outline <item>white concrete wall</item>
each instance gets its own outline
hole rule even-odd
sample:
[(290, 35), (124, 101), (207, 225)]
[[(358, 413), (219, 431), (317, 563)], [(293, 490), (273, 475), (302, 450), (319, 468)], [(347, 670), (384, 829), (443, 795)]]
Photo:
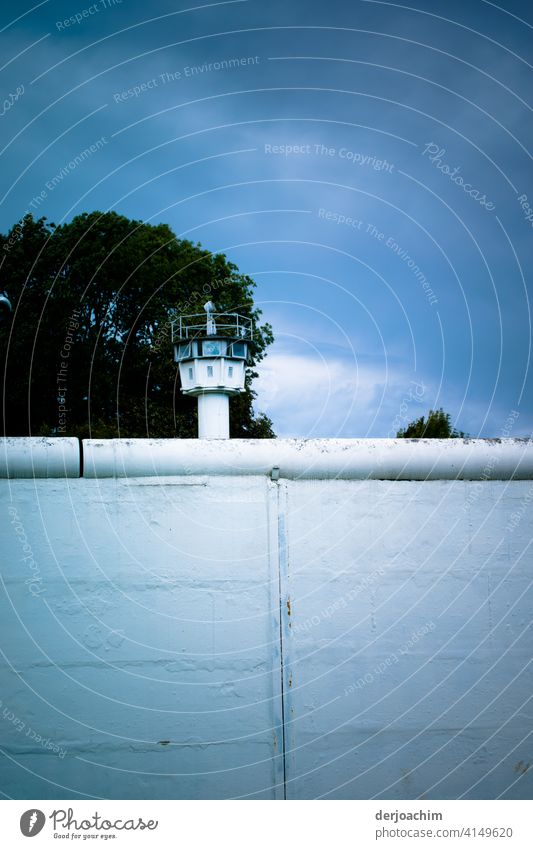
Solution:
[[(1, 789), (13, 797), (62, 798), (70, 795), (127, 798), (208, 798), (222, 796), (274, 797), (280, 768), (279, 625), (278, 582), (271, 586), (265, 479), (237, 478), (158, 480), (146, 478), (129, 481), (16, 480), (4, 487), (1, 519), (5, 553), (0, 638), (3, 654), (1, 699), (4, 707), (27, 725), (21, 732), (14, 721), (0, 721), (0, 747), (6, 752)], [(66, 754), (50, 752), (26, 733), (28, 727), (59, 745)], [(30, 546), (34, 567), (23, 561), (23, 542)]]
[[(0, 713), (0, 791), (14, 798), (370, 798), (530, 797), (533, 789), (532, 748), (531, 597), (533, 518), (533, 480), (377, 480), (282, 477), (274, 483), (267, 474), (229, 467), (235, 442), (210, 449), (220, 465), (216, 474), (183, 473), (164, 476), (14, 479), (0, 481), (0, 530), (4, 551), (0, 605)], [(278, 458), (287, 447), (275, 441)]]
[[(288, 529), (287, 590), (291, 599), (292, 629), (284, 644), (284, 657), (291, 679), (289, 697), (288, 792), (292, 798), (419, 798), (496, 798), (530, 798), (533, 786), (532, 774), (522, 772), (533, 759), (531, 736), (533, 681), (531, 650), (533, 487), (531, 482), (332, 482), (288, 483), (286, 512)], [(507, 530), (513, 511), (521, 511), (529, 496), (529, 505), (517, 528)]]

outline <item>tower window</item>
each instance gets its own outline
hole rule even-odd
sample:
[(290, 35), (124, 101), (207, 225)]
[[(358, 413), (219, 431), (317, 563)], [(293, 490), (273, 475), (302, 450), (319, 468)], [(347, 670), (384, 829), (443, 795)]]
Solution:
[(213, 375), (213, 367), (211, 366), (207, 366), (207, 375), (208, 377), (212, 377)]
[(228, 377), (233, 377), (233, 366), (229, 366), (228, 369)]
[(191, 348), (190, 344), (180, 344), (178, 347), (178, 360), (187, 358), (191, 356)]
[(225, 351), (225, 344), (221, 341), (204, 340), (202, 343), (202, 352), (203, 356), (218, 356), (222, 355)]
[(193, 368), (191, 367), (189, 367), (188, 372), (190, 381), (191, 380), (193, 379)]

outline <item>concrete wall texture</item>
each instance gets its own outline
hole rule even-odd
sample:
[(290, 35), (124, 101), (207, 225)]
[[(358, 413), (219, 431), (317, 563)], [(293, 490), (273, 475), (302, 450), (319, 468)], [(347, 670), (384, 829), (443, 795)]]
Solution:
[[(133, 444), (87, 443), (84, 449), (84, 477), (80, 477), (77, 443), (5, 442), (0, 514), (3, 552), (0, 623), (1, 674), (0, 711), (1, 793), (12, 798), (180, 798), (341, 799), (530, 798), (533, 790), (531, 627), (533, 508), (531, 444), (513, 440), (446, 445), (432, 441), (398, 445), (398, 451), (418, 451), (411, 480), (386, 471), (395, 447), (368, 441), (347, 445), (278, 440), (262, 445), (264, 467), (254, 468), (256, 448), (239, 442), (135, 444), (139, 457), (172, 456), (169, 475), (162, 460), (130, 475), (124, 460)], [(471, 477), (461, 480), (461, 462), (445, 480), (428, 474), (452, 450), (462, 454)], [(512, 479), (508, 465), (513, 452), (522, 459), (520, 479)], [(98, 454), (115, 457), (106, 475)], [(375, 457), (374, 476), (364, 464), (369, 450)], [(339, 450), (350, 473), (340, 475)]]

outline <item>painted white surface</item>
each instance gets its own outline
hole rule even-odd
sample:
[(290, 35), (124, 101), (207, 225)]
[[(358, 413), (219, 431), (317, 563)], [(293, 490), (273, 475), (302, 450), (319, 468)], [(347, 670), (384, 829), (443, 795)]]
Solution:
[[(265, 480), (228, 478), (157, 481), (146, 478), (134, 481), (43, 480), (3, 482), (0, 516), (5, 553), (0, 621), (1, 671), (0, 748), (9, 756), (2, 759), (0, 789), (17, 798), (64, 798), (79, 795), (116, 798), (200, 798), (246, 796), (269, 799), (282, 792), (280, 766), (279, 629), (279, 586), (270, 569)], [(52, 752), (25, 734), (28, 727), (61, 748)], [(22, 731), (1, 715), (4, 708), (26, 724)], [(22, 560), (24, 543), (30, 546), (34, 566)]]
[[(291, 601), (292, 627), (283, 648), (291, 679), (286, 713), (292, 717), (288, 730), (287, 785), (291, 798), (498, 798), (531, 798), (533, 776), (521, 772), (531, 761), (533, 671), (531, 663), (533, 483), (438, 481), (425, 482), (337, 481), (281, 484), (287, 487), (287, 593)], [(516, 528), (511, 516), (530, 503)]]
[(78, 438), (66, 437), (0, 437), (0, 478), (45, 478), (80, 477), (80, 444)]
[(533, 479), (533, 441), (520, 439), (474, 440), (334, 439), (306, 439), (232, 440), (226, 443), (208, 443), (193, 439), (121, 439), (117, 440), (83, 440), (84, 473), (87, 477), (202, 474), (217, 475), (269, 475), (274, 467), (278, 467), (280, 478), (309, 479), (382, 479), (415, 480), (466, 479)]
[[(0, 528), (4, 552), (0, 609), (1, 686), (0, 699), (0, 790), (15, 798), (227, 798), (231, 797), (272, 798), (420, 798), (530, 798), (533, 790), (531, 736), (533, 678), (531, 667), (533, 480), (335, 480), (328, 477), (343, 447), (331, 445), (323, 479), (288, 479), (273, 482), (264, 474), (273, 452), (259, 456), (264, 472), (239, 474), (232, 443), (191, 443), (205, 450), (204, 467), (218, 472), (198, 475), (199, 453), (176, 475), (69, 479), (3, 480), (0, 484)], [(485, 462), (484, 450), (500, 473), (524, 443), (474, 444), (476, 463)], [(107, 469), (136, 468), (142, 459), (137, 441), (130, 456), (125, 442), (108, 444)], [(298, 450), (318, 461), (319, 446), (294, 442), (285, 457), (295, 459), (290, 471), (296, 478)], [(349, 453), (353, 475), (364, 453), (359, 443)], [(143, 473), (149, 468), (148, 441)]]
[(229, 439), (229, 395), (221, 393), (206, 393), (208, 394), (198, 395), (198, 435), (200, 439)]
[(180, 362), (179, 366), (180, 374), (181, 390), (184, 394), (197, 395), (206, 390), (211, 391), (222, 389), (230, 394), (237, 394), (244, 391), (245, 385), (245, 360), (228, 357), (214, 357), (212, 358), (192, 358)]

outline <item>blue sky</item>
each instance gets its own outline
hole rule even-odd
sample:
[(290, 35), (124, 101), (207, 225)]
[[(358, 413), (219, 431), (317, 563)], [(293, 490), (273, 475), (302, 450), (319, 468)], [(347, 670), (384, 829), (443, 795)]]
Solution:
[[(445, 406), (458, 426), (472, 435), (501, 436), (513, 410), (512, 436), (533, 433), (530, 303), (533, 189), (532, 128), (533, 13), (527, 2), (423, 2), (416, 7), (372, 0), (322, 3), (245, 0), (209, 4), (99, 0), (95, 3), (46, 1), (2, 9), (2, 93), (10, 103), (2, 118), (1, 228), (4, 232), (28, 210), (59, 223), (82, 211), (110, 209), (149, 222), (168, 222), (176, 232), (228, 257), (257, 281), (257, 300), (277, 339), (260, 370), (258, 408), (269, 413), (279, 436), (386, 436), (431, 407)], [(90, 144), (98, 147), (82, 164), (51, 183)]]

